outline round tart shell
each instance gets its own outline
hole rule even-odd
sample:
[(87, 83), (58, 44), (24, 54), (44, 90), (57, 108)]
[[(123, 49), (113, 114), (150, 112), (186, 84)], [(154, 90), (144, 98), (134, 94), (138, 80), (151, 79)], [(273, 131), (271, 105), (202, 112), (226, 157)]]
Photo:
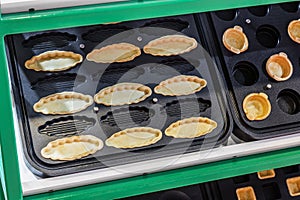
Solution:
[[(271, 111), (271, 105), (269, 99), (268, 101), (268, 96), (264, 93), (251, 93), (244, 98), (243, 105), (243, 109), (246, 115), (247, 119), (251, 120), (249, 121), (258, 120), (262, 120), (266, 119), (269, 115)], [(259, 114), (251, 112), (251, 111), (253, 107), (261, 109)]]
[(300, 44), (300, 19), (296, 20), (294, 20), (289, 23), (288, 28), (288, 33), (290, 38), (295, 42), (299, 44)]
[(293, 72), (293, 66), (291, 62), (288, 58), (288, 57), (285, 53), (281, 52), (281, 53), (273, 55), (267, 60), (266, 66), (266, 70), (269, 76), (275, 80), (278, 81), (283, 81), (287, 80), (292, 76)]
[(224, 33), (222, 39), (224, 46), (230, 51), (236, 54), (239, 54), (247, 50), (249, 45), (248, 42), (247, 36), (244, 34), (243, 29), (239, 26), (235, 26), (232, 28), (228, 28)]

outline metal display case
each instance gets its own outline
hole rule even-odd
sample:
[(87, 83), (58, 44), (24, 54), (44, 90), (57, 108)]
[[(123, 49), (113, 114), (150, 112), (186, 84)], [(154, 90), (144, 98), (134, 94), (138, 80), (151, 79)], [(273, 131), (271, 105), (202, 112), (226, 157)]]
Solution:
[[(203, 150), (204, 156), (197, 151), (188, 152), (182, 156), (171, 155), (165, 158), (158, 157), (150, 160), (142, 160), (136, 163), (126, 163), (119, 168), (103, 169), (98, 168), (76, 173), (67, 174), (55, 177), (43, 178), (35, 176), (27, 167), (27, 160), (23, 156), (22, 140), (20, 128), (24, 125), (19, 117), (18, 105), (19, 99), (13, 99), (17, 86), (11, 78), (11, 71), (16, 70), (11, 68), (12, 57), (9, 50), (9, 37), (13, 35), (52, 30), (74, 28), (122, 21), (143, 20), (154, 18), (204, 13), (205, 12), (281, 3), (291, 1), (275, 0), (261, 1), (257, 0), (245, 1), (217, 1), (213, 2), (206, 0), (163, 0), (159, 1), (151, 0), (140, 1), (133, 0), (129, 1), (100, 4), (90, 1), (93, 5), (71, 4), (66, 6), (77, 5), (73, 7), (59, 8), (48, 7), (52, 9), (33, 7), (21, 7), (21, 10), (6, 9), (7, 0), (1, 3), (2, 11), (0, 25), (0, 91), (2, 99), (0, 106), (0, 112), (1, 182), (0, 199), (7, 199), (11, 200), (24, 199), (115, 199), (178, 187), (231, 177), (268, 169), (292, 165), (300, 163), (299, 152), (300, 136), (299, 131), (289, 135), (237, 144), (230, 140), (222, 146), (207, 150)], [(156, 167), (164, 163), (166, 167), (162, 168)]]

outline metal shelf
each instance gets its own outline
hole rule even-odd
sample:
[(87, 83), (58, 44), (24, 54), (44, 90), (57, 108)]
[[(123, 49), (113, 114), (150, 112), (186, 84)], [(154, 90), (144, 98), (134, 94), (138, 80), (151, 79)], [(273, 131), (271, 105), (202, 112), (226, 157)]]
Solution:
[[(299, 136), (290, 138), (286, 137), (280, 139), (280, 142), (276, 140), (241, 144), (241, 149), (247, 146), (250, 148), (243, 155), (237, 154), (245, 157), (236, 157), (237, 152), (230, 154), (231, 146), (216, 149), (214, 156), (204, 162), (220, 160), (221, 153), (228, 153), (228, 157), (221, 157), (228, 160), (217, 161), (205, 164), (200, 164), (199, 160), (191, 157), (177, 161), (180, 169), (176, 169), (101, 183), (97, 183), (99, 179), (89, 182), (95, 184), (52, 192), (48, 192), (53, 188), (41, 191), (44, 194), (25, 196), (23, 194), (30, 194), (23, 183), (24, 177), (20, 176), (19, 171), (24, 169), (24, 163), (19, 165), (17, 156), (16, 139), (13, 120), (13, 112), (10, 83), (6, 58), (4, 36), (11, 34), (54, 29), (90, 25), (111, 22), (176, 15), (216, 10), (282, 2), (287, 2), (289, 1), (270, 0), (262, 2), (261, 0), (219, 1), (212, 2), (208, 0), (166, 0), (162, 1), (148, 0), (143, 1), (132, 1), (94, 5), (48, 10), (8, 14), (2, 14), (0, 22), (0, 89), (1, 96), (0, 113), (1, 175), (1, 182), (5, 197), (10, 200), (21, 199), (47, 199), (51, 198), (60, 199), (109, 199), (118, 198), (198, 183), (249, 173), (270, 168), (276, 168), (300, 163), (299, 155), (300, 151), (300, 147), (278, 150), (286, 147), (299, 146)], [(44, 180), (40, 179), (35, 182), (26, 182), (32, 184), (37, 184), (37, 187), (51, 183), (52, 179)], [(86, 174), (79, 174), (92, 176), (97, 173), (89, 172)], [(261, 153), (271, 149), (276, 151), (265, 153)], [(59, 180), (59, 178), (53, 182), (65, 180), (66, 176)], [(260, 153), (255, 155), (245, 156), (253, 153)], [(273, 148), (265, 149), (266, 145)], [(185, 167), (192, 164), (196, 166)]]

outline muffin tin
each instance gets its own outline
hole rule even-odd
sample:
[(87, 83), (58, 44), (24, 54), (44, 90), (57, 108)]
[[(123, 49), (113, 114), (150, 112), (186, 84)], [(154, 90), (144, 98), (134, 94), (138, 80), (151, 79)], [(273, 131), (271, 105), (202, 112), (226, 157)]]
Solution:
[[(232, 122), (227, 111), (224, 97), (220, 91), (224, 90), (220, 82), (212, 79), (218, 74), (215, 66), (208, 62), (204, 52), (200, 47), (181, 56), (159, 57), (144, 54), (129, 62), (124, 63), (102, 64), (86, 61), (67, 71), (51, 73), (29, 70), (24, 67), (25, 61), (43, 52), (53, 50), (61, 50), (79, 53), (84, 57), (96, 47), (121, 42), (129, 42), (141, 48), (150, 41), (161, 36), (172, 34), (184, 34), (194, 38), (201, 43), (195, 20), (193, 15), (180, 16), (143, 20), (106, 25), (99, 25), (20, 34), (5, 37), (14, 93), (18, 114), (25, 157), (29, 168), (36, 174), (40, 176), (55, 176), (89, 170), (103, 168), (187, 153), (215, 147), (226, 143), (232, 128)], [(43, 158), (40, 152), (50, 141), (67, 136), (82, 134), (88, 134), (96, 136), (104, 141), (114, 133), (124, 129), (139, 126), (149, 126), (164, 131), (171, 123), (184, 118), (198, 116), (207, 117), (216, 121), (219, 125), (213, 132), (201, 137), (193, 139), (175, 139), (165, 136), (157, 143), (149, 146), (125, 150), (106, 146), (94, 154), (81, 159), (67, 162), (63, 161), (55, 161)], [(197, 93), (193, 95), (177, 97), (166, 97), (154, 93), (144, 101), (136, 104), (111, 107), (96, 104), (79, 113), (71, 115), (45, 115), (34, 112), (33, 106), (40, 98), (54, 93), (66, 91), (74, 91), (93, 96), (101, 89), (119, 82), (136, 82), (144, 84), (153, 89), (161, 81), (180, 74), (198, 76), (207, 80), (207, 86)]]
[[(232, 112), (235, 123), (234, 134), (240, 139), (245, 141), (258, 140), (296, 133), (300, 131), (300, 86), (300, 78), (299, 57), (300, 45), (292, 40), (288, 34), (287, 28), (291, 20), (300, 19), (299, 1), (281, 4), (260, 6), (245, 8), (226, 10), (202, 14), (198, 15), (199, 22), (206, 28), (200, 28), (206, 40), (205, 46), (215, 59), (223, 74), (227, 83), (230, 108)], [(258, 93), (261, 92), (266, 93), (269, 98), (272, 107), (270, 115), (266, 119), (253, 121), (247, 119), (242, 107), (243, 101), (246, 96), (251, 93)], [(269, 57), (280, 52), (285, 52), (292, 63), (294, 68), (292, 76), (287, 80), (279, 82), (271, 78), (267, 73), (265, 66)], [(222, 39), (224, 31), (235, 26), (241, 26), (244, 32), (247, 36), (249, 44), (248, 50), (239, 54), (235, 54), (227, 50), (223, 44)]]
[[(238, 200), (238, 197), (237, 190), (241, 200), (247, 199), (248, 200), (254, 200), (255, 198), (258, 200), (290, 200), (299, 199), (300, 195), (299, 196), (300, 189), (299, 187), (295, 187), (292, 194), (296, 196), (292, 196), (288, 188), (287, 182), (291, 183), (300, 182), (300, 165), (294, 165), (286, 167), (272, 170), (263, 171), (256, 173), (248, 174), (230, 178), (204, 183), (182, 187), (146, 194), (125, 198), (123, 200), (136, 200), (140, 199), (151, 200), (157, 199), (162, 200), (203, 200), (201, 199), (210, 200)], [(264, 174), (265, 179), (261, 179), (262, 174)], [(243, 199), (244, 195), (249, 197)], [(258, 173), (261, 173), (259, 177)]]

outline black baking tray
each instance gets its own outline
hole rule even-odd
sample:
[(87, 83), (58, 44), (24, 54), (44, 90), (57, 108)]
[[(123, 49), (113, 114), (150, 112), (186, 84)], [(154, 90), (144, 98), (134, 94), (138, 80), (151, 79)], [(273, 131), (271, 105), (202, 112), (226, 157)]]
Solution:
[[(137, 45), (141, 48), (151, 40), (169, 34), (184, 34), (194, 38), (201, 44), (203, 38), (199, 37), (196, 23), (193, 15), (170, 17), (135, 21), (104, 25), (98, 25), (12, 35), (6, 37), (7, 51), (13, 89), (19, 119), (24, 152), (27, 164), (34, 173), (40, 176), (55, 176), (83, 171), (127, 164), (145, 160), (160, 158), (208, 149), (219, 146), (227, 141), (232, 129), (232, 124), (223, 93), (223, 89), (216, 66), (208, 59), (208, 55), (200, 46), (195, 50), (182, 56), (162, 57), (155, 57), (144, 54), (132, 61), (124, 63), (104, 64), (98, 64), (84, 60), (80, 65), (66, 71), (54, 73), (38, 72), (24, 68), (24, 63), (33, 56), (49, 50), (65, 50), (80, 53), (85, 58), (88, 53), (94, 49), (114, 43), (127, 42)], [(208, 117), (218, 122), (218, 127), (211, 133), (193, 140), (189, 139), (174, 139), (165, 136), (158, 142), (150, 146), (127, 150), (104, 146), (102, 150), (84, 158), (72, 161), (55, 161), (43, 158), (40, 153), (41, 149), (53, 140), (71, 135), (90, 134), (104, 140), (114, 133), (123, 129), (138, 126), (149, 126), (163, 130), (176, 120), (194, 116)], [(208, 83), (206, 87), (195, 95), (179, 97), (164, 97), (155, 93), (142, 102), (128, 106), (109, 107), (95, 104), (82, 112), (71, 115), (45, 115), (34, 112), (33, 106), (40, 98), (53, 93), (68, 91), (74, 91), (93, 96), (102, 88), (121, 82), (137, 82), (142, 83), (152, 88), (161, 81), (179, 74), (194, 75), (205, 78)], [(159, 101), (154, 104), (155, 97)]]
[[(299, 57), (300, 45), (291, 40), (287, 33), (287, 29), (289, 22), (300, 18), (299, 1), (281, 4), (269, 5), (219, 11), (197, 15), (200, 23), (206, 28), (201, 30), (206, 39), (206, 48), (212, 55), (223, 73), (228, 86), (227, 94), (229, 101), (229, 106), (232, 113), (235, 124), (233, 132), (238, 139), (246, 141), (257, 140), (292, 134), (300, 132), (300, 78)], [(247, 119), (242, 108), (242, 104), (243, 100), (249, 93), (265, 92), (268, 95), (272, 108), (271, 114), (265, 120), (257, 121), (251, 121)], [(265, 69), (265, 64), (267, 60), (271, 55), (280, 53), (285, 52), (293, 64), (294, 71), (292, 77), (286, 81), (282, 82), (277, 82), (268, 76)], [(226, 29), (234, 27), (236, 25), (241, 26), (248, 38), (249, 44), (248, 50), (238, 55), (227, 50), (222, 43), (222, 35)], [(267, 84), (271, 84), (271, 89), (267, 89)]]
[(257, 200), (288, 200), (299, 199), (299, 196), (290, 196), (286, 182), (288, 178), (298, 177), (300, 174), (299, 165), (292, 165), (294, 166), (283, 167), (285, 168), (274, 169), (275, 173), (275, 177), (266, 179), (259, 179), (257, 173), (248, 174), (240, 176), (215, 181), (208, 183), (211, 191), (213, 191), (214, 197), (211, 199), (220, 200), (237, 200), (236, 189), (251, 186), (253, 189), (256, 196)]
[(300, 199), (300, 197), (296, 196), (292, 197), (289, 193), (288, 188), (286, 182), (287, 179), (300, 176), (300, 165), (294, 165), (276, 169), (274, 169), (275, 175), (273, 178), (259, 179), (257, 173), (252, 173), (224, 179), (198, 184), (166, 190), (145, 194), (124, 198), (121, 200), (137, 200), (141, 199), (150, 200), (214, 200), (238, 200), (236, 190), (240, 188), (251, 186), (253, 189), (257, 200), (291, 200)]

